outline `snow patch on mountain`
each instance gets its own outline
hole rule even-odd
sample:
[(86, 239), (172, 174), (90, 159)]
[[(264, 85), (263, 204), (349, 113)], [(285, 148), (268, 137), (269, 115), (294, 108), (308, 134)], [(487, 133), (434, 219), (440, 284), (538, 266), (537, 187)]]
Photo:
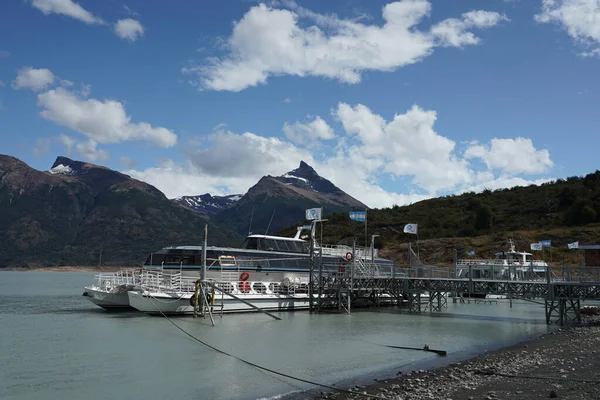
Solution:
[(54, 174), (58, 174), (71, 175), (75, 172), (73, 170), (70, 166), (66, 165), (60, 164), (49, 170), (49, 173)]
[(288, 173), (285, 174), (280, 177), (292, 179), (296, 179), (302, 181), (307, 184), (310, 184), (308, 180), (308, 179), (292, 175)]

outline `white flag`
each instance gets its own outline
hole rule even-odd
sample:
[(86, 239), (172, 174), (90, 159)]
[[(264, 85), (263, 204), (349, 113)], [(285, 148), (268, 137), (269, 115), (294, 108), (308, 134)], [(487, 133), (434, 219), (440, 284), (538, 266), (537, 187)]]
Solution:
[(306, 212), (306, 219), (309, 220), (321, 220), (322, 208), (313, 208), (311, 209), (307, 209)]
[(533, 251), (541, 251), (543, 246), (542, 245), (541, 243), (531, 243), (530, 245), (530, 249)]
[(416, 234), (417, 234), (418, 224), (406, 224), (403, 231), (405, 232), (403, 233)]
[(575, 242), (569, 243), (568, 245), (568, 249), (578, 249), (579, 247), (579, 242), (577, 241)]

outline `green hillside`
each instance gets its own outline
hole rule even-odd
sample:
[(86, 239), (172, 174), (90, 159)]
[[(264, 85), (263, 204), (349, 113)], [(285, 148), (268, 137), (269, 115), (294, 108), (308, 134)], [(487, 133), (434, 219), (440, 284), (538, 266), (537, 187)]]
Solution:
[[(508, 238), (513, 238), (519, 251), (529, 250), (529, 244), (542, 239), (552, 239), (552, 248), (544, 251), (544, 258), (552, 258), (553, 264), (562, 259), (567, 243), (578, 240), (581, 244), (600, 243), (600, 170), (582, 177), (571, 177), (543, 184), (509, 189), (485, 190), (481, 193), (467, 193), (426, 200), (410, 205), (368, 210), (367, 221), (368, 235), (379, 234), (375, 244), (384, 253), (399, 261), (405, 256), (408, 242), (416, 242), (416, 236), (403, 233), (403, 227), (408, 223), (418, 223), (421, 255), (428, 262), (445, 263), (452, 262), (452, 248), (457, 248), (458, 257), (466, 256), (466, 251), (474, 249), (478, 257), (491, 256), (494, 252), (506, 249)], [(333, 243), (342, 241), (349, 242), (355, 234), (360, 245), (364, 244), (364, 224), (350, 220), (347, 213), (335, 213), (327, 216), (323, 228), (324, 242)], [(573, 263), (578, 261), (577, 252), (565, 253), (566, 261)], [(292, 236), (295, 230), (295, 226), (281, 230), (280, 234)]]

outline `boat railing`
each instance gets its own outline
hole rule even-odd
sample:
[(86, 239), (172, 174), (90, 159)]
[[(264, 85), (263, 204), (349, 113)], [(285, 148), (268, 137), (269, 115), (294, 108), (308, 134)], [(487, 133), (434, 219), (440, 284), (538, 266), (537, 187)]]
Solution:
[(181, 271), (174, 272), (170, 271), (166, 272), (162, 269), (145, 270), (141, 275), (140, 282), (140, 286), (145, 290), (154, 291), (185, 292), (194, 291), (195, 285), (197, 278), (183, 276)]
[[(314, 249), (317, 253), (321, 248), (323, 255), (342, 257), (345, 257), (348, 252), (352, 254), (353, 248), (352, 246), (344, 245), (321, 245)], [(373, 249), (373, 254), (370, 248), (362, 247), (357, 247), (354, 256), (355, 258), (368, 259), (372, 257), (378, 257), (377, 249)]]
[(134, 285), (139, 283), (140, 277), (140, 270), (138, 269), (136, 270), (120, 270), (115, 272), (107, 273), (101, 273), (95, 275), (95, 279), (98, 287), (105, 287), (108, 285), (113, 286), (111, 287), (122, 285)]
[(531, 266), (538, 267), (544, 267), (547, 265), (544, 260), (534, 260), (523, 262), (515, 260), (493, 259), (459, 259), (455, 262), (457, 266), (466, 266), (483, 265), (481, 266), (490, 265), (520, 266), (527, 267)]

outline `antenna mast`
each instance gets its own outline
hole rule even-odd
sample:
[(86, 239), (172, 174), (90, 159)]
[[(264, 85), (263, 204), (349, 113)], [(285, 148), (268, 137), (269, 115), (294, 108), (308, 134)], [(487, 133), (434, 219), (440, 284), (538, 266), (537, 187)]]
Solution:
[(266, 236), (268, 233), (268, 231), (270, 227), (273, 217), (275, 213), (275, 208), (274, 210), (271, 217), (269, 224), (265, 233)]
[(251, 233), (251, 228), (253, 217), (253, 216), (255, 205), (253, 205), (253, 207), (251, 215), (250, 223), (249, 227), (249, 231), (248, 235), (251, 235), (252, 231)]

